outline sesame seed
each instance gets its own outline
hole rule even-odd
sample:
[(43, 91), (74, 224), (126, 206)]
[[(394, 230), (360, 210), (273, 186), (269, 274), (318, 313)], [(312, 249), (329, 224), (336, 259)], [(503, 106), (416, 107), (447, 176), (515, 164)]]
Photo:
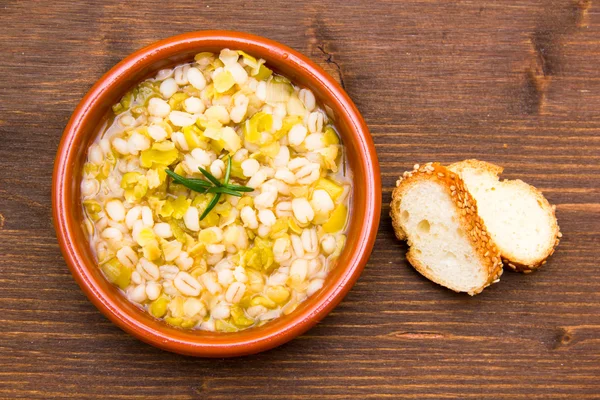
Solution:
[(451, 191), (455, 191), (456, 189), (457, 188), (453, 185), (451, 185), (450, 188)]
[(418, 165), (420, 164), (415, 164), (413, 167), (414, 170), (418, 170), (420, 166)]

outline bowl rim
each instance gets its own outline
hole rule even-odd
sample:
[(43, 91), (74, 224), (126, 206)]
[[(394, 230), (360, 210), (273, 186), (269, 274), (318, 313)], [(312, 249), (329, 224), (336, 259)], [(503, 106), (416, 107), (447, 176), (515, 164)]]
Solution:
[[(61, 251), (74, 278), (91, 302), (107, 317), (120, 328), (145, 342), (162, 349), (182, 354), (207, 357), (225, 357), (246, 355), (268, 350), (284, 343), (305, 332), (328, 314), (343, 298), (358, 279), (370, 256), (378, 229), (381, 209), (381, 186), (379, 165), (374, 145), (366, 124), (353, 102), (336, 81), (320, 67), (300, 53), (282, 44), (266, 38), (236, 31), (209, 30), (186, 33), (160, 40), (129, 55), (104, 74), (92, 87), (78, 104), (65, 128), (57, 151), (53, 174), (52, 197), (53, 221)], [(83, 122), (95, 107), (101, 106), (99, 100), (113, 82), (125, 78), (134, 69), (146, 65), (150, 66), (161, 59), (191, 50), (197, 51), (210, 47), (253, 49), (269, 62), (269, 58), (285, 64), (323, 89), (329, 101), (337, 103), (352, 132), (353, 145), (358, 146), (362, 155), (360, 162), (364, 167), (364, 187), (366, 204), (360, 232), (362, 239), (335, 283), (318, 302), (300, 312), (296, 310), (288, 323), (276, 330), (267, 328), (270, 324), (255, 330), (256, 334), (237, 340), (235, 334), (226, 334), (232, 340), (220, 340), (214, 343), (209, 340), (194, 341), (175, 337), (170, 333), (149, 326), (122, 308), (102, 290), (88, 270), (96, 266), (86, 264), (79, 250), (84, 244), (76, 240), (73, 227), (75, 216), (69, 210), (74, 175), (73, 161), (77, 156), (77, 147), (74, 143), (75, 139), (83, 133)]]

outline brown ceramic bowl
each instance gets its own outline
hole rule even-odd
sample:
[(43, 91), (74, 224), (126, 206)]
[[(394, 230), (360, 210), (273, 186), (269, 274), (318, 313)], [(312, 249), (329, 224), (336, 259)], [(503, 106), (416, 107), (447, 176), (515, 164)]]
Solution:
[[(134, 53), (116, 65), (96, 83), (78, 105), (64, 131), (55, 162), (52, 197), (54, 222), (61, 249), (73, 276), (87, 296), (98, 309), (119, 327), (145, 342), (166, 350), (194, 356), (223, 357), (251, 354), (269, 349), (288, 341), (312, 327), (338, 304), (357, 280), (369, 257), (374, 243), (380, 215), (381, 201), (380, 173), (375, 150), (367, 126), (353, 103), (341, 87), (329, 75), (303, 55), (283, 45), (267, 39), (242, 33), (221, 31), (205, 31), (185, 34), (160, 41)], [(97, 266), (82, 226), (83, 217), (80, 195), (81, 172), (88, 148), (111, 107), (129, 89), (161, 69), (192, 60), (196, 53), (204, 51), (218, 51), (223, 48), (240, 49), (267, 60), (267, 65), (302, 86), (310, 88), (321, 102), (332, 109), (335, 121), (347, 150), (348, 160), (354, 175), (353, 202), (347, 244), (340, 257), (337, 267), (330, 273), (323, 288), (308, 299), (293, 312), (263, 326), (234, 333), (216, 333), (177, 329), (157, 320), (131, 303), (112, 285), (104, 278)]]

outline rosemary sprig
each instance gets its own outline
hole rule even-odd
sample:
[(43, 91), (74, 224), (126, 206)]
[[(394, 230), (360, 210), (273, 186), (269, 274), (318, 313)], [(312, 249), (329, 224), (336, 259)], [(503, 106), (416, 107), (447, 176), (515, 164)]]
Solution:
[(246, 186), (229, 184), (232, 163), (231, 156), (228, 156), (227, 165), (224, 180), (222, 183), (208, 171), (200, 167), (199, 170), (208, 180), (193, 178), (186, 178), (168, 169), (164, 171), (176, 182), (192, 190), (202, 194), (209, 193), (213, 194), (213, 197), (200, 217), (202, 221), (218, 203), (222, 194), (228, 194), (234, 196), (241, 197), (243, 192), (251, 192), (255, 189)]

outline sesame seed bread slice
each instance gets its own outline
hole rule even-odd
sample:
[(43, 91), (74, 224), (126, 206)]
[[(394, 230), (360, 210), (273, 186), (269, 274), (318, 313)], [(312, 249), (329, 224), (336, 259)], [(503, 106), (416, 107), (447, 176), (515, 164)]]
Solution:
[(504, 169), (500, 166), (477, 160), (465, 160), (451, 165), (447, 168), (461, 176), (468, 190), (477, 202), (479, 214), (484, 221), (492, 237), (500, 250), (503, 259), (511, 269), (526, 273), (531, 272), (545, 263), (547, 258), (553, 253), (561, 235), (555, 214), (555, 207), (551, 205), (538, 189), (520, 180), (508, 180), (500, 181), (499, 176)]
[(488, 233), (483, 222), (478, 215), (476, 203), (465, 189), (461, 178), (438, 163), (430, 163), (422, 166), (416, 165), (413, 171), (404, 173), (393, 192), (390, 213), (397, 238), (408, 241), (409, 249), (406, 257), (416, 270), (432, 281), (457, 292), (464, 292), (475, 295), (491, 284), (497, 282), (503, 270), (499, 252)]

